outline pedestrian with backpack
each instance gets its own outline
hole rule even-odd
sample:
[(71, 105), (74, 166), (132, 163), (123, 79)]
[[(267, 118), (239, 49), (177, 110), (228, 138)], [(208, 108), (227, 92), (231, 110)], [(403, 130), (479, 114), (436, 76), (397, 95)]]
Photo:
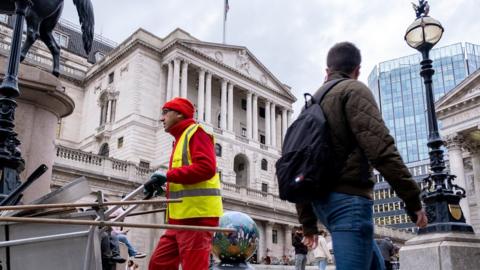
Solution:
[(321, 222), (329, 231), (332, 237), (337, 270), (366, 269), (384, 269), (382, 257), (373, 239), (374, 233), (372, 198), (374, 184), (373, 167), (379, 171), (398, 195), (405, 203), (407, 212), (418, 227), (427, 226), (427, 218), (420, 201), (420, 190), (404, 163), (384, 122), (370, 89), (359, 80), (361, 57), (359, 49), (349, 41), (335, 44), (329, 51), (327, 57), (327, 79), (325, 83), (306, 104), (303, 111), (287, 131), (282, 150), (282, 156), (276, 164), (280, 195), (284, 199), (296, 203), (297, 212), (304, 231), (304, 244), (310, 248), (316, 247), (317, 221)]

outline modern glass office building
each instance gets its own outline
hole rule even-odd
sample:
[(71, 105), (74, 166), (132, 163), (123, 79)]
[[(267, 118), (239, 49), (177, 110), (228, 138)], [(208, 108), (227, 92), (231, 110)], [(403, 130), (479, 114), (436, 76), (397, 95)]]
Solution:
[[(382, 112), (383, 117), (391, 133), (394, 137), (398, 148), (405, 162), (414, 162), (428, 158), (427, 138), (428, 134), (428, 126), (426, 118), (426, 104), (423, 80), (419, 74), (421, 57), (419, 53), (380, 63), (373, 69), (368, 78), (369, 87), (373, 91)], [(435, 71), (433, 78), (434, 98), (437, 100), (452, 89), (468, 76), (480, 67), (480, 45), (467, 43), (463, 47), (462, 42), (448, 46), (431, 50), (431, 57)]]
[[(423, 80), (419, 74), (420, 68), (421, 54), (415, 54), (379, 63), (368, 76), (368, 85), (373, 92), (381, 111), (386, 124), (395, 140), (400, 153), (411, 170), (428, 167), (428, 124), (426, 114), (426, 100)], [(451, 90), (469, 75), (480, 68), (480, 45), (456, 43), (448, 46), (433, 49), (430, 54), (435, 72), (433, 79), (434, 97), (436, 101)], [(399, 200), (381, 176), (377, 176), (378, 183), (375, 187), (375, 196), (374, 217), (377, 224), (403, 228), (413, 227), (413, 224), (405, 224), (405, 213), (401, 209)], [(416, 180), (420, 182), (424, 175), (428, 175), (428, 171), (415, 173)]]

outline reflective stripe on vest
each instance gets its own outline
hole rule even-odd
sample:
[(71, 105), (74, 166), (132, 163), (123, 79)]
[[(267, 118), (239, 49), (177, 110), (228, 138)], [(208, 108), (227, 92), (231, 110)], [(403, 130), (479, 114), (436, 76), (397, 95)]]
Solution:
[[(179, 219), (209, 217), (220, 217), (223, 213), (219, 175), (217, 173), (210, 179), (194, 184), (189, 185), (168, 182), (169, 198), (176, 199), (182, 199), (182, 203), (172, 203), (168, 205), (168, 218)], [(198, 124), (193, 124), (186, 129), (181, 135), (175, 148), (172, 159), (172, 169), (190, 165), (192, 163), (189, 148), (189, 143), (191, 138), (200, 127)]]

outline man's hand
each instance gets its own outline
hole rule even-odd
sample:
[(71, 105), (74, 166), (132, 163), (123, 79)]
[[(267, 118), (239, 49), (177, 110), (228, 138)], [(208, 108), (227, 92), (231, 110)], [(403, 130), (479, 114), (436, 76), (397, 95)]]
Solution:
[(415, 212), (417, 218), (416, 221), (416, 226), (420, 227), (418, 228), (423, 228), (427, 226), (428, 224), (428, 219), (425, 211), (423, 208), (420, 210)]
[(149, 198), (153, 197), (155, 195), (162, 195), (164, 192), (164, 186), (166, 183), (167, 179), (166, 175), (162, 172), (158, 171), (155, 171), (151, 176), (149, 180), (144, 184), (144, 188), (143, 193)]
[(317, 235), (307, 235), (303, 237), (302, 243), (310, 249), (314, 249), (317, 245), (318, 243), (318, 239)]

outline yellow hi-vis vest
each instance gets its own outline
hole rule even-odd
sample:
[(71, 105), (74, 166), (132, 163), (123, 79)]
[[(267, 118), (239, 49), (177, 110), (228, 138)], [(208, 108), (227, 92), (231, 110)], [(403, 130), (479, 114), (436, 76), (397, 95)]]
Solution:
[[(219, 174), (217, 173), (210, 179), (194, 184), (188, 184), (168, 183), (169, 199), (182, 199), (182, 203), (168, 203), (168, 218), (177, 219), (212, 217), (219, 217), (223, 215), (223, 210)], [(171, 169), (188, 165), (192, 163), (189, 147), (189, 143), (191, 138), (199, 128), (201, 128), (199, 124), (193, 124), (184, 131), (178, 141), (174, 150)]]

